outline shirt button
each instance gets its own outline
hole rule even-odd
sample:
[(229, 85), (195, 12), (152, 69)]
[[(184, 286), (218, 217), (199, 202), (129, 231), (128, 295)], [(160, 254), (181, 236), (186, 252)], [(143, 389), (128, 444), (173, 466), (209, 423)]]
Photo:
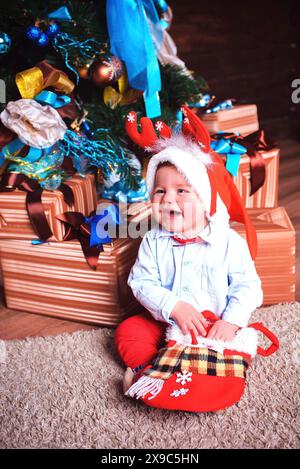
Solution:
[(188, 292), (189, 291), (189, 287), (185, 286), (183, 287), (183, 291)]
[(184, 264), (184, 266), (187, 266), (191, 264), (191, 261), (185, 261)]

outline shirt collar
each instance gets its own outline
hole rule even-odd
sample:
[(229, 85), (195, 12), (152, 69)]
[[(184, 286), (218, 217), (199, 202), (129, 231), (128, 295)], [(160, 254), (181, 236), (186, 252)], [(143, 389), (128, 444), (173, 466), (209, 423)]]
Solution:
[[(217, 227), (216, 227), (214, 223), (209, 222), (207, 226), (198, 234), (205, 242), (210, 244), (214, 244), (219, 236), (219, 231)], [(163, 228), (164, 227), (158, 227), (153, 229), (155, 238), (166, 237), (171, 237), (177, 234), (168, 231)]]

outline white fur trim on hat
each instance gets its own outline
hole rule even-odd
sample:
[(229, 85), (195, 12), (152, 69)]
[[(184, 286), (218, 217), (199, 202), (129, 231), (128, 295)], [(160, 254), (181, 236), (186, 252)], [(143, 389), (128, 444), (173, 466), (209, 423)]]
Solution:
[(190, 154), (174, 146), (171, 146), (152, 157), (148, 165), (147, 178), (147, 183), (150, 194), (153, 192), (156, 171), (159, 164), (164, 162), (168, 162), (172, 163), (199, 195), (203, 202), (206, 209), (210, 207), (211, 199), (211, 188), (207, 172), (204, 164), (201, 159)]
[(153, 151), (162, 150), (150, 158), (147, 170), (146, 181), (150, 195), (151, 196), (153, 192), (157, 168), (160, 163), (168, 162), (174, 165), (198, 194), (204, 205), (206, 214), (209, 220), (214, 221), (222, 221), (228, 224), (229, 216), (226, 207), (219, 196), (217, 194), (217, 207), (216, 214), (210, 218), (211, 194), (211, 186), (206, 167), (214, 165), (211, 156), (200, 149), (199, 145), (181, 135), (175, 135), (168, 139), (160, 139), (151, 150)]

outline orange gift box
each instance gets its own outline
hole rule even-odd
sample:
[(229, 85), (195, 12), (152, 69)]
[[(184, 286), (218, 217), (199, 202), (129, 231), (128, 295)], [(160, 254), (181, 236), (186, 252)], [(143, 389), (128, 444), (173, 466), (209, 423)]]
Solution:
[(264, 160), (266, 173), (265, 174), (265, 181), (262, 187), (257, 190), (251, 197), (250, 194), (251, 189), (250, 180), (251, 176), (250, 167), (250, 157), (246, 154), (241, 157), (238, 173), (233, 179), (238, 189), (246, 208), (273, 208), (278, 206), (278, 190), (279, 164), (280, 152), (279, 148), (275, 148), (268, 151), (263, 151), (259, 152)]
[[(115, 239), (111, 244), (103, 245), (104, 250), (99, 256), (97, 270), (92, 270), (87, 263), (78, 241), (52, 242), (34, 246), (28, 240), (2, 240), (0, 248), (2, 270), (6, 303), (8, 308), (81, 322), (107, 326), (117, 326), (127, 315), (137, 313), (143, 309), (133, 295), (127, 281), (130, 270), (136, 259), (141, 237), (135, 239), (129, 238)], [(257, 230), (258, 244), (258, 253), (255, 263), (258, 274), (261, 278), (264, 295), (264, 305), (295, 301), (295, 230), (284, 208), (280, 207), (272, 209), (249, 209), (248, 212)], [(139, 223), (151, 214), (151, 205), (148, 203), (131, 204), (132, 221)], [(244, 225), (234, 222), (230, 226), (245, 238)]]
[[(295, 231), (293, 226), (286, 211), (282, 206), (277, 208), (259, 209), (247, 209), (256, 229), (258, 242), (258, 252), (255, 261), (257, 272), (261, 279), (264, 296), (263, 305), (269, 305), (286, 302), (291, 302), (295, 301)], [(240, 224), (236, 222), (232, 222), (231, 227), (246, 239), (244, 225)]]
[(231, 108), (212, 113), (201, 114), (201, 119), (211, 135), (221, 131), (239, 133), (242, 135), (246, 135), (256, 131), (259, 129), (257, 110), (257, 106), (253, 104), (249, 105), (235, 105)]
[[(142, 307), (137, 303), (127, 282), (130, 270), (136, 259), (142, 237), (136, 239), (128, 238), (115, 239), (111, 244), (104, 244), (98, 260), (97, 270), (93, 270), (88, 266), (80, 245), (79, 241), (53, 242), (33, 246), (28, 240), (2, 240), (0, 248), (4, 288), (7, 307), (13, 309), (76, 321), (108, 326), (116, 326), (128, 314), (132, 314), (139, 311)], [(138, 223), (150, 214), (152, 206), (148, 203), (139, 204), (132, 204), (128, 213), (132, 215), (131, 222)]]
[[(63, 223), (56, 218), (56, 215), (69, 211), (78, 211), (88, 216), (96, 207), (96, 189), (94, 175), (89, 174), (84, 177), (76, 175), (64, 182), (67, 185), (72, 189), (74, 196), (74, 206), (69, 206), (64, 200), (63, 194), (58, 190), (50, 191), (44, 190), (42, 194), (42, 203), (47, 220), (53, 234), (49, 239), (52, 241), (62, 241), (65, 233), (65, 227)], [(30, 222), (26, 207), (26, 192), (18, 189), (10, 192), (0, 192), (0, 238), (8, 238), (28, 240), (38, 239), (38, 235), (35, 232)]]

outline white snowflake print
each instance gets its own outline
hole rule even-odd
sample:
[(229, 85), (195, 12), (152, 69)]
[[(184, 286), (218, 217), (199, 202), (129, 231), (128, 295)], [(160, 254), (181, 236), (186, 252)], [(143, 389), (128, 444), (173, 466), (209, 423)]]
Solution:
[(187, 116), (187, 113), (185, 109), (183, 108), (180, 109), (184, 116)]
[(199, 144), (201, 148), (204, 148), (205, 146), (202, 142), (198, 141), (198, 145)]
[(189, 120), (186, 116), (183, 121), (184, 123), (189, 124)]
[(163, 122), (159, 121), (158, 120), (155, 124), (155, 127), (157, 131), (161, 131), (163, 127)]
[(189, 390), (190, 389), (182, 388), (178, 390), (174, 390), (170, 395), (172, 397), (178, 397), (182, 395), (185, 395)]
[(128, 121), (131, 123), (135, 122), (135, 118), (134, 114), (130, 113), (129, 113), (127, 117)]
[(178, 372), (179, 373), (176, 373), (177, 378), (176, 381), (177, 382), (185, 386), (186, 382), (191, 382), (192, 380), (191, 375), (192, 377), (192, 372), (188, 372), (187, 370), (183, 370), (182, 373)]

